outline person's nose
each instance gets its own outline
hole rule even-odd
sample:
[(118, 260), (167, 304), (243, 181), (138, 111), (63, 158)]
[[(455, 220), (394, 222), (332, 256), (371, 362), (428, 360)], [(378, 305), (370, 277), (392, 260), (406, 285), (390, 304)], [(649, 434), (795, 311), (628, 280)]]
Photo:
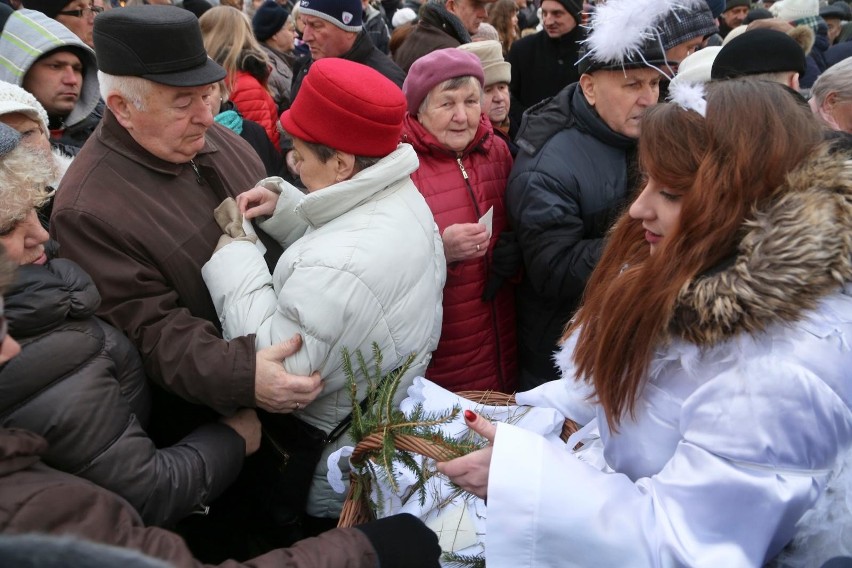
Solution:
[(462, 123), (467, 121), (467, 117), (463, 103), (459, 103), (454, 106), (452, 120), (456, 122)]
[(637, 104), (643, 108), (646, 108), (656, 104), (659, 98), (659, 87), (654, 85), (648, 84), (643, 87), (637, 102)]
[(36, 217), (33, 222), (27, 222), (27, 231), (25, 235), (25, 245), (27, 248), (31, 248), (44, 244), (49, 238), (49, 234), (43, 227)]
[(198, 101), (193, 103), (194, 108), (193, 111), (193, 122), (207, 127), (211, 126), (214, 121), (213, 118), (213, 113), (209, 102), (205, 102), (204, 97), (198, 97)]
[(303, 42), (310, 42), (314, 40), (314, 35), (312, 30), (310, 26), (305, 26), (302, 32), (301, 37)]
[(63, 83), (69, 85), (73, 85), (77, 84), (80, 80), (78, 73), (70, 66), (66, 66), (63, 71), (62, 78)]
[(649, 202), (649, 194), (650, 190), (647, 184), (630, 206), (628, 213), (630, 217), (637, 220), (646, 221), (653, 220), (654, 216), (654, 211)]

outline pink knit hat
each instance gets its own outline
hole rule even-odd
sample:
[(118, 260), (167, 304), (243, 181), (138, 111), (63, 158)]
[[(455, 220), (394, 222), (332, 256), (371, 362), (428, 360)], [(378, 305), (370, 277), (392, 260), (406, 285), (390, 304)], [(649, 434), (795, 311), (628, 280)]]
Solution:
[(309, 142), (322, 144), (343, 152), (366, 157), (384, 157), (396, 149), (402, 130), (406, 101), (398, 86), (377, 71), (364, 65), (340, 58), (322, 58), (313, 63), (303, 82), (291, 107), (281, 115), (281, 124), (289, 135)]
[(411, 115), (416, 115), (422, 102), (432, 88), (449, 79), (466, 76), (473, 76), (479, 81), (480, 85), (484, 85), (484, 73), (480, 61), (474, 54), (455, 48), (446, 48), (434, 51), (416, 60), (411, 66), (403, 85), (402, 89), (407, 101), (408, 111)]

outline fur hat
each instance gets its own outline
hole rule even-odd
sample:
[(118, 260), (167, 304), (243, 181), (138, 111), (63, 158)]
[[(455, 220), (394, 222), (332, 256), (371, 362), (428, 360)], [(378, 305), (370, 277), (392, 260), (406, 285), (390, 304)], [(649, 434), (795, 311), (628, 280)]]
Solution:
[(69, 4), (71, 0), (26, 0), (22, 3), (24, 8), (38, 11), (53, 19), (57, 16), (58, 12), (62, 11)]
[(362, 6), (360, 0), (300, 0), (298, 5), (300, 15), (307, 15), (320, 18), (329, 22), (343, 30), (351, 32), (359, 32), (362, 28)]
[(711, 72), (714, 61), (719, 52), (722, 48), (719, 46), (709, 46), (694, 52), (685, 58), (679, 65), (678, 72), (671, 82), (672, 84), (679, 83), (708, 83), (711, 79)]
[(0, 81), (0, 116), (15, 113), (20, 113), (40, 124), (46, 136), (49, 136), (48, 119), (47, 113), (43, 107), (31, 93), (16, 85), (4, 81)]
[(725, 79), (767, 73), (793, 71), (804, 74), (806, 67), (805, 53), (799, 43), (784, 32), (771, 29), (754, 29), (741, 34), (722, 48), (714, 61), (711, 74), (713, 79)]
[(404, 7), (394, 12), (392, 19), (392, 25), (394, 29), (405, 24), (406, 23), (411, 22), (417, 19), (417, 14), (412, 8), (408, 7)]
[(484, 87), (488, 87), (497, 83), (509, 83), (511, 80), (511, 64), (507, 62), (503, 59), (501, 44), (497, 41), (491, 40), (479, 41), (461, 45), (458, 49), (470, 52), (478, 57), (482, 66), (484, 75)]
[(788, 21), (793, 21), (811, 17), (815, 17), (819, 16), (819, 0), (784, 0), (776, 4), (779, 6), (776, 13), (778, 18)]
[(164, 5), (141, 5), (106, 11), (95, 19), (93, 36), (98, 67), (101, 71), (112, 75), (141, 77), (157, 83), (171, 86), (190, 87), (214, 83), (226, 77), (226, 71), (210, 58), (205, 50), (197, 17), (188, 11)]
[(291, 107), (281, 115), (281, 124), (288, 134), (301, 140), (325, 145), (340, 151), (366, 157), (384, 157), (396, 149), (401, 135), (406, 106), (406, 100), (398, 86), (374, 69), (358, 63), (338, 58), (323, 58), (314, 62), (306, 76)]
[(279, 32), (286, 22), (289, 16), (288, 11), (282, 7), (274, 0), (266, 0), (257, 10), (252, 19), (252, 28), (256, 39), (260, 42), (264, 42)]
[(5, 156), (17, 147), (21, 140), (21, 134), (13, 128), (3, 123), (0, 123), (0, 158)]
[(421, 104), (430, 90), (444, 81), (458, 77), (473, 76), (484, 86), (484, 73), (479, 59), (472, 53), (455, 48), (446, 48), (433, 51), (415, 61), (410, 68), (402, 88), (406, 98), (408, 111), (411, 115), (416, 115)]

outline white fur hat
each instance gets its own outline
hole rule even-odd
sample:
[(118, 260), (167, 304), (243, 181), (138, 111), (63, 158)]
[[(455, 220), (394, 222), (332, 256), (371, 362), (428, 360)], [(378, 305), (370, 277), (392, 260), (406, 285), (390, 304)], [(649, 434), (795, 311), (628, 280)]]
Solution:
[(672, 79), (672, 83), (708, 83), (711, 79), (711, 74), (712, 66), (716, 56), (722, 48), (719, 46), (709, 46), (696, 51), (688, 56), (680, 62), (676, 76)]
[(819, 0), (784, 0), (775, 4), (780, 4), (777, 9), (777, 17), (786, 21), (793, 21), (810, 17), (815, 17), (819, 15)]
[(4, 81), (0, 81), (0, 116), (13, 113), (21, 113), (33, 120), (40, 123), (43, 129), (45, 136), (49, 137), (48, 118), (46, 111), (31, 93), (16, 85)]
[(412, 21), (417, 18), (417, 14), (412, 8), (404, 7), (397, 10), (394, 14), (392, 18), (392, 26), (395, 28)]

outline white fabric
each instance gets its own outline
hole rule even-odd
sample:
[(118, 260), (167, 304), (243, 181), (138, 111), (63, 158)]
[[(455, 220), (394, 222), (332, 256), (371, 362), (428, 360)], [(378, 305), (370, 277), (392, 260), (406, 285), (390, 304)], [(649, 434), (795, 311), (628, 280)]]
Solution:
[[(808, 510), (835, 511), (849, 529), (850, 514), (843, 491), (823, 491), (841, 463), (848, 461), (852, 435), (852, 298), (839, 293), (823, 300), (802, 322), (789, 326), (774, 325), (763, 334), (737, 338), (703, 352), (694, 346), (677, 343), (656, 355), (649, 380), (636, 406), (636, 420), (624, 419), (617, 434), (609, 430), (603, 413), (598, 408), (596, 423), (602, 438), (585, 451), (599, 454), (580, 459), (560, 445), (513, 425), (499, 424), (489, 476), (486, 558), (489, 568), (600, 566), (759, 566), (779, 553), (797, 532), (809, 534), (820, 546), (802, 546), (799, 552), (807, 561), (790, 564), (817, 566), (833, 555), (849, 552), (839, 544), (837, 518), (830, 525), (822, 514), (803, 517)], [(577, 407), (570, 398), (585, 390), (550, 386), (551, 407)], [(574, 380), (569, 357), (563, 357), (563, 383)], [(849, 467), (831, 483), (839, 487), (850, 486)]]
[[(304, 341), (302, 349), (284, 361), (287, 371), (304, 376), (319, 370), (325, 385), (320, 397), (297, 414), (302, 419), (329, 432), (352, 411), (343, 371), (342, 349), (361, 350), (368, 362), (372, 362), (372, 343), (377, 342), (384, 358), (382, 367), (389, 372), (413, 352), (418, 356), (406, 377), (399, 397), (415, 375), (424, 373), (439, 337), (442, 317), (442, 290), (447, 272), (441, 239), (429, 207), (408, 176), (420, 165), (412, 148), (404, 143), (390, 155), (346, 181), (306, 195), (276, 177), (261, 182), (278, 186), (281, 192), (274, 216), (260, 226), (287, 247), (271, 276), (259, 251), (249, 242), (232, 242), (215, 253), (202, 270), (227, 339), (255, 332), (257, 348), (269, 346), (300, 332)], [(316, 472), (307, 513), (326, 517), (338, 515), (342, 498), (329, 492), (324, 458)], [(348, 440), (344, 436), (337, 445), (329, 446), (324, 457)], [(365, 390), (362, 380), (359, 398)]]

